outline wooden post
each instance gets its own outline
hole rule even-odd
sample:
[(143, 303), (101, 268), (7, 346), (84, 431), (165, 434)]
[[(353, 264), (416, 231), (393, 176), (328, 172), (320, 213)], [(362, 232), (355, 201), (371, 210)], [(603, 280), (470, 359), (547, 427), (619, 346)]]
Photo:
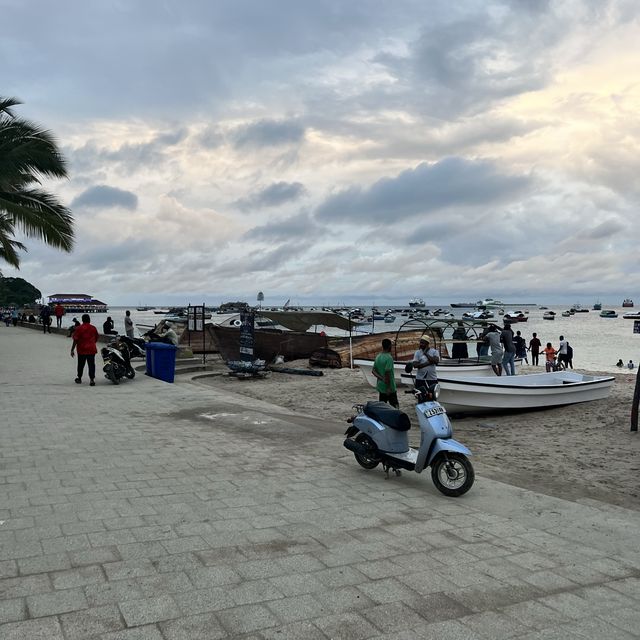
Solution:
[(636, 375), (636, 380), (633, 398), (632, 402), (631, 417), (631, 426), (630, 430), (633, 432), (638, 432), (638, 411), (640, 400), (640, 366)]

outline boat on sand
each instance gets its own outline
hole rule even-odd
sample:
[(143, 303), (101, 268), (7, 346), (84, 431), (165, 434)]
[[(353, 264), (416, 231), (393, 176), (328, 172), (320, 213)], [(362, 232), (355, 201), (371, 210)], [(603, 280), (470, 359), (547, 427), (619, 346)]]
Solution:
[(440, 394), (438, 400), (450, 413), (484, 413), (538, 409), (542, 409), (603, 399), (609, 395), (615, 378), (608, 376), (596, 376), (567, 371), (487, 378), (479, 376), (459, 377), (446, 377), (439, 373)]

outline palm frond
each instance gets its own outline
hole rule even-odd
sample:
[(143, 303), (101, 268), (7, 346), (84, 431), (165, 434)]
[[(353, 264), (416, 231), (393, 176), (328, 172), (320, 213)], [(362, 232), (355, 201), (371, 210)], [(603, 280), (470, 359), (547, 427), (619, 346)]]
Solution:
[(74, 238), (73, 223), (73, 217), (70, 211), (53, 196), (45, 191), (37, 189), (30, 189), (17, 192), (0, 192), (0, 212), (4, 212), (9, 219), (27, 235), (43, 240), (52, 247), (68, 252), (72, 251)]

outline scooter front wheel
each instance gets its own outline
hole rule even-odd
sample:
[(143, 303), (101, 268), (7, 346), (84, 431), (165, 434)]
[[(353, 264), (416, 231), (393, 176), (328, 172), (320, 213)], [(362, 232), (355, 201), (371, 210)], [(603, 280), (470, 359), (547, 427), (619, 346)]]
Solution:
[(113, 364), (109, 363), (110, 364), (105, 365), (104, 370), (105, 375), (113, 384), (118, 385), (119, 381)]
[(475, 477), (473, 466), (466, 456), (459, 453), (451, 452), (444, 454), (440, 454), (432, 464), (432, 479), (437, 489), (445, 495), (452, 497), (457, 497), (463, 495), (472, 487)]
[(380, 461), (375, 457), (375, 452), (377, 448), (375, 444), (371, 438), (365, 434), (361, 433), (355, 438), (355, 441), (364, 446), (371, 452), (371, 457), (367, 456), (362, 456), (354, 452), (354, 456), (357, 462), (365, 469), (373, 469), (378, 466)]

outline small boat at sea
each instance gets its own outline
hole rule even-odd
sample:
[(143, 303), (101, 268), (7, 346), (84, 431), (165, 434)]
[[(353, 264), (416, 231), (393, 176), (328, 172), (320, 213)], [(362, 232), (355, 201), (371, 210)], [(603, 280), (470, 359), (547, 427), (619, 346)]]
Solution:
[(571, 307), (570, 311), (572, 311), (575, 313), (589, 313), (589, 309), (583, 307), (579, 304), (578, 303)]
[(446, 376), (439, 371), (440, 394), (438, 400), (449, 413), (484, 413), (538, 409), (542, 409), (603, 399), (609, 395), (615, 378), (608, 376), (597, 376), (565, 371), (512, 376), (490, 377), (479, 376), (459, 377)]
[(505, 312), (504, 316), (504, 320), (512, 323), (523, 322), (528, 322), (528, 316), (524, 314), (525, 313), (519, 310), (515, 311), (509, 311)]
[(545, 311), (543, 315), (543, 320), (555, 320), (556, 313), (553, 311)]
[(453, 308), (475, 308), (477, 303), (473, 302), (455, 302), (457, 303), (452, 303), (449, 305)]
[(640, 312), (630, 312), (623, 314), (622, 319), (627, 319), (640, 320)]
[(591, 309), (599, 311), (602, 309), (602, 304), (600, 301), (596, 301)]
[(505, 306), (503, 302), (499, 300), (491, 298), (485, 298), (485, 299), (477, 301), (476, 306), (478, 308), (501, 308)]
[(634, 306), (633, 300), (629, 298), (627, 298), (623, 300), (622, 307), (629, 308), (633, 308)]
[(609, 310), (611, 309), (607, 310), (602, 310), (599, 315), (600, 317), (605, 318), (618, 318), (618, 313), (614, 310)]
[(570, 317), (575, 314), (571, 312), (573, 311), (567, 310), (566, 310), (561, 313), (562, 318), (563, 317)]
[(409, 307), (415, 308), (418, 307), (424, 307), (425, 305), (425, 301), (421, 298), (412, 298), (409, 302)]

